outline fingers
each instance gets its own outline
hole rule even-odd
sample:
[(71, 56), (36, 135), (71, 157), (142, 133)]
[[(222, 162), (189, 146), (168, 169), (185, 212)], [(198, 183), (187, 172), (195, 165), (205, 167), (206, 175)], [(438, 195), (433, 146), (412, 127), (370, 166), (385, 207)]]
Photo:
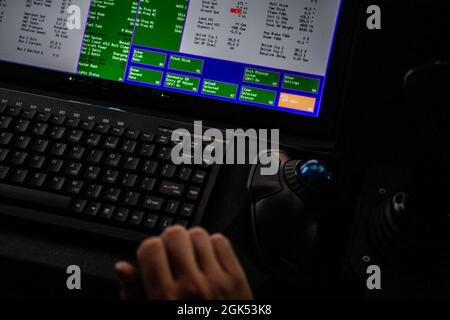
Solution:
[(176, 226), (168, 229), (163, 233), (161, 237), (168, 255), (171, 269), (174, 278), (177, 279), (184, 276), (196, 275), (200, 272), (195, 257), (194, 250), (188, 231), (184, 228), (180, 226)]
[(139, 273), (135, 267), (130, 264), (126, 262), (119, 262), (115, 265), (115, 269), (117, 273), (119, 280), (121, 284), (121, 289), (120, 298), (123, 300), (132, 300), (139, 299), (141, 296), (142, 285)]
[(173, 294), (175, 285), (165, 247), (161, 238), (151, 238), (144, 241), (138, 249), (137, 257), (142, 276), (142, 279), (144, 283), (144, 288), (148, 297), (151, 299), (164, 299), (166, 300), (174, 298)]
[(229, 240), (222, 235), (216, 234), (211, 237), (211, 239), (216, 255), (221, 266), (225, 273), (227, 273), (227, 285), (222, 289), (225, 299), (249, 300), (253, 299), (252, 291), (248, 282), (247, 278), (241, 265)]
[(233, 249), (229, 240), (220, 234), (214, 234), (211, 238), (212, 245), (214, 249), (215, 255), (221, 267), (226, 273), (234, 275), (241, 275), (244, 273), (241, 266), (239, 261)]
[(220, 235), (209, 236), (207, 232), (199, 228), (195, 228), (189, 231), (179, 226), (169, 228), (159, 237), (151, 238), (143, 242), (138, 250), (137, 258), (140, 273), (131, 265), (127, 263), (120, 263), (115, 266), (122, 283), (122, 298), (127, 299), (136, 296), (136, 281), (143, 281), (143, 285), (147, 298), (160, 300), (185, 299), (252, 299), (252, 294), (246, 276), (230, 243), (224, 236)]
[(194, 228), (189, 232), (198, 265), (202, 271), (213, 276), (218, 274), (221, 272), (221, 268), (215, 255), (214, 249), (209, 234), (204, 230), (200, 228)]

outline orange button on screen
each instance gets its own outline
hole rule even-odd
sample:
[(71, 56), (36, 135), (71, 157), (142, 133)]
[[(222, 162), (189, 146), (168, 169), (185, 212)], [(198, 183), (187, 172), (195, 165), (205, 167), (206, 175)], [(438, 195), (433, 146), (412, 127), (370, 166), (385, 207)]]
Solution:
[(278, 106), (280, 107), (292, 109), (309, 112), (314, 112), (315, 108), (316, 100), (316, 98), (307, 97), (285, 93), (281, 93), (279, 102)]

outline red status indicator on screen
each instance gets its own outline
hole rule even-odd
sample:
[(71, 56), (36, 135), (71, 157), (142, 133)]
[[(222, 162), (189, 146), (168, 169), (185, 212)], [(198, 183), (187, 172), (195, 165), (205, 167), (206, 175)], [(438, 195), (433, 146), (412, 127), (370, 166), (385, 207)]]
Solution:
[(242, 9), (236, 8), (231, 8), (230, 11), (231, 13), (236, 14), (242, 14)]

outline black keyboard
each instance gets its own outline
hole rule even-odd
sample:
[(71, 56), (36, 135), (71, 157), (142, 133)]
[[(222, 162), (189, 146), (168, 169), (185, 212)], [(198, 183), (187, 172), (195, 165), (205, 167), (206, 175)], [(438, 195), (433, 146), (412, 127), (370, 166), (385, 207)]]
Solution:
[[(179, 224), (188, 227), (199, 224), (214, 183), (219, 166), (204, 165), (196, 166), (174, 165), (171, 160), (172, 141), (171, 132), (177, 128), (193, 129), (187, 124), (162, 119), (127, 113), (44, 97), (0, 90), (0, 201), (2, 205), (0, 212), (41, 221), (132, 240), (139, 240), (149, 235), (157, 234), (170, 225)], [(19, 206), (23, 210), (7, 210)]]

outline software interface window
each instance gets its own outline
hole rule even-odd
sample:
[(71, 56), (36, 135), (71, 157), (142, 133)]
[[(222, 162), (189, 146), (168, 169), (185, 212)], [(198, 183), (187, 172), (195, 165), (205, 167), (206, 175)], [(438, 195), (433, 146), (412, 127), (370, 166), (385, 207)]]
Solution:
[[(243, 104), (318, 117), (340, 6), (340, 0), (248, 0), (244, 1), (196, 0), (169, 0), (165, 1), (145, 0), (34, 0), (26, 1), (0, 0), (0, 38), (5, 39), (0, 49), (0, 59), (30, 65), (86, 76), (111, 80)], [(66, 10), (69, 5), (77, 5), (81, 10), (81, 30), (68, 30), (66, 26), (68, 15)]]

